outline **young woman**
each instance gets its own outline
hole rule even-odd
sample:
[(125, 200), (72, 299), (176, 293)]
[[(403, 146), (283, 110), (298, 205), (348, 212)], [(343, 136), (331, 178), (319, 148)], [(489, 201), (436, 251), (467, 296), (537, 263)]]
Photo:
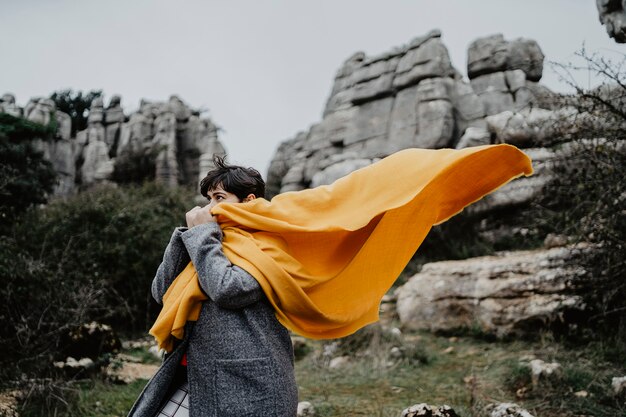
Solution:
[(186, 323), (183, 341), (177, 342), (154, 377), (149, 382), (128, 415), (133, 417), (178, 416), (204, 417), (253, 416), (295, 416), (297, 407), (297, 389), (294, 372), (292, 343), (287, 329), (278, 322), (275, 312), (258, 283), (248, 272), (232, 264), (224, 255), (221, 242), (222, 232), (210, 210), (217, 204), (246, 202), (264, 196), (265, 184), (257, 170), (230, 165), (217, 156), (214, 160), (216, 167), (201, 181), (201, 194), (209, 200), (206, 206), (192, 208), (186, 215), (187, 227), (175, 228), (152, 284), (152, 294), (158, 303), (163, 304), (163, 297), (174, 280), (191, 261), (196, 269), (200, 286), (208, 298), (202, 305), (198, 321)]

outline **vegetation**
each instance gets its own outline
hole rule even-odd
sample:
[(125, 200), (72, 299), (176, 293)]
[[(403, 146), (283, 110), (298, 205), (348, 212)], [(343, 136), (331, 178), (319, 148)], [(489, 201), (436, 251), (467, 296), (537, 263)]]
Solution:
[(75, 137), (76, 133), (85, 129), (87, 126), (88, 111), (93, 100), (98, 97), (102, 96), (102, 90), (93, 90), (83, 95), (82, 90), (75, 93), (70, 89), (68, 89), (52, 93), (50, 97), (55, 103), (58, 110), (67, 114), (70, 116), (72, 124), (71, 136)]
[(114, 186), (99, 187), (65, 200), (56, 200), (43, 207), (29, 210), (17, 219), (0, 239), (0, 279), (4, 283), (0, 289), (0, 348), (3, 352), (0, 373), (4, 385), (15, 383), (23, 385), (31, 394), (30, 402), (62, 408), (64, 393), (71, 395), (68, 386), (52, 367), (53, 360), (64, 360), (71, 343), (67, 336), (80, 325), (93, 321), (110, 324), (119, 333), (145, 332), (157, 314), (150, 293), (150, 284), (173, 228), (184, 223), (183, 214), (193, 202), (192, 190), (167, 188), (149, 182), (141, 186), (118, 187)]
[(46, 202), (48, 194), (52, 192), (56, 179), (56, 174), (51, 164), (44, 158), (43, 153), (35, 149), (32, 143), (33, 139), (52, 140), (56, 129), (54, 125), (44, 126), (0, 112), (0, 230), (5, 228), (9, 224), (21, 213), (30, 206)]

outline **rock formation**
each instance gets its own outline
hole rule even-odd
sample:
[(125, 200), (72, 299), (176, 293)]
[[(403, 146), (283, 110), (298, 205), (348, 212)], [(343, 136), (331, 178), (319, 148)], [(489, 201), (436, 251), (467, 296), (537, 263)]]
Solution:
[(598, 9), (600, 22), (604, 25), (609, 36), (619, 43), (626, 43), (626, 4), (621, 0), (596, 0), (596, 4)]
[(544, 56), (536, 42), (524, 39), (505, 41), (501, 34), (475, 40), (469, 47), (468, 83), (452, 65), (440, 31), (434, 30), (423, 36), (415, 39), (408, 44), (376, 57), (368, 57), (362, 52), (356, 53), (346, 60), (338, 71), (321, 121), (280, 145), (272, 161), (268, 174), (268, 191), (270, 195), (330, 183), (341, 176), (401, 149), (412, 147), (428, 148), (461, 147), (490, 143), (493, 139), (485, 117), (505, 111), (517, 111), (538, 105), (540, 96), (549, 91), (538, 83), (542, 74)]
[(110, 180), (117, 162), (122, 160), (131, 161), (133, 156), (151, 154), (156, 158), (155, 177), (157, 181), (173, 186), (181, 184), (196, 185), (203, 173), (211, 168), (213, 153), (225, 154), (224, 148), (217, 138), (217, 127), (211, 120), (200, 116), (200, 112), (189, 108), (178, 96), (173, 96), (166, 102), (154, 102), (142, 101), (139, 110), (127, 117), (122, 109), (120, 96), (112, 96), (106, 108), (102, 97), (94, 98), (89, 110), (87, 128), (71, 137), (71, 116), (57, 110), (52, 100), (43, 98), (32, 98), (23, 110), (17, 106), (13, 95), (5, 94), (0, 100), (0, 111), (48, 126), (54, 118), (57, 126), (57, 134), (54, 141), (35, 140), (34, 144), (52, 163), (59, 177), (59, 182), (54, 193), (59, 196), (74, 193), (79, 185), (84, 187), (100, 182)]
[(426, 264), (418, 274), (397, 290), (397, 311), (403, 326), (412, 329), (427, 329), (433, 331), (447, 331), (459, 328), (479, 327), (483, 332), (504, 336), (523, 333), (531, 328), (536, 329), (536, 323), (548, 324), (561, 319), (564, 312), (583, 308), (580, 296), (574, 294), (571, 278), (584, 276), (585, 272), (575, 261), (576, 254), (585, 249), (558, 248), (500, 253), (493, 256), (480, 257), (457, 261), (445, 261)]

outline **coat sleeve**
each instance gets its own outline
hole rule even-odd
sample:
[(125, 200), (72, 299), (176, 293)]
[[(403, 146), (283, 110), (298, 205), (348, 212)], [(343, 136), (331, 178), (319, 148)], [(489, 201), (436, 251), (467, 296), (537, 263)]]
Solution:
[(223, 308), (236, 309), (241, 308), (258, 301), (264, 296), (263, 291), (255, 278), (246, 271), (230, 262), (223, 252), (221, 240), (223, 235), (218, 223), (208, 223), (195, 226), (182, 233), (182, 240), (198, 274), (199, 283), (204, 292), (219, 306)]
[(159, 267), (153, 280), (151, 289), (154, 299), (160, 304), (162, 304), (162, 300), (169, 287), (176, 277), (187, 265), (190, 261), (189, 255), (182, 241), (181, 235), (188, 229), (185, 227), (180, 227), (175, 229), (164, 252), (163, 259)]

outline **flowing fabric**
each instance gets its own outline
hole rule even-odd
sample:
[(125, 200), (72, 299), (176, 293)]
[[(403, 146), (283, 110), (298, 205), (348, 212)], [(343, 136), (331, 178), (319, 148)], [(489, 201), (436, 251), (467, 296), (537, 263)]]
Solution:
[[(371, 165), (355, 171), (331, 184), (301, 191), (279, 194), (270, 201), (262, 199), (236, 204), (221, 203), (212, 209), (223, 231), (223, 250), (228, 259), (248, 272), (258, 281), (282, 324), (296, 333), (311, 338), (336, 338), (348, 335), (368, 324), (377, 321), (380, 301), (404, 268), (433, 226), (447, 220), (468, 205), (517, 177), (532, 174), (531, 160), (514, 146), (502, 144), (454, 150), (407, 149), (391, 155)], [(164, 349), (169, 350), (174, 346), (172, 337), (182, 339), (185, 322), (197, 319), (202, 303), (207, 297), (200, 288), (194, 267), (191, 262), (177, 277), (164, 296), (164, 306), (150, 332)]]

